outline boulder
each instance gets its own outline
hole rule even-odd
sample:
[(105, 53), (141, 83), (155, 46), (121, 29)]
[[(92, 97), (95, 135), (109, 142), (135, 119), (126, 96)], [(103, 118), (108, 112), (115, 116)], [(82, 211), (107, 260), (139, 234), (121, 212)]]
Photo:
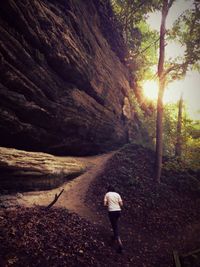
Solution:
[(11, 192), (39, 190), (45, 190), (54, 188), (59, 186), (66, 181), (83, 173), (90, 167), (91, 163), (86, 161), (81, 160), (81, 158), (67, 157), (57, 157), (46, 153), (38, 152), (29, 152), (15, 149), (0, 147), (0, 174), (1, 172), (0, 181), (0, 193), (7, 194), (5, 193)]

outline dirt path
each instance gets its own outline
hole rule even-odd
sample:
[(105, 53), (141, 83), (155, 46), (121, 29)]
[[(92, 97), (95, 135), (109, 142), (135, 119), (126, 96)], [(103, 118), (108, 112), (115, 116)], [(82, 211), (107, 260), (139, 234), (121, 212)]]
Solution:
[(52, 190), (44, 191), (40, 191), (23, 193), (23, 194), (18, 200), (19, 205), (22, 205), (26, 207), (29, 207), (37, 205), (46, 206), (53, 200), (56, 193), (58, 194), (63, 188), (64, 191), (54, 206), (63, 207), (71, 211), (76, 213), (85, 218), (93, 221), (97, 221), (98, 215), (87, 206), (86, 207), (85, 200), (86, 194), (90, 184), (103, 170), (106, 163), (114, 154), (116, 152), (110, 152), (110, 153), (92, 157), (81, 158), (82, 161), (87, 163), (91, 166), (87, 172), (76, 178), (63, 184), (61, 187)]

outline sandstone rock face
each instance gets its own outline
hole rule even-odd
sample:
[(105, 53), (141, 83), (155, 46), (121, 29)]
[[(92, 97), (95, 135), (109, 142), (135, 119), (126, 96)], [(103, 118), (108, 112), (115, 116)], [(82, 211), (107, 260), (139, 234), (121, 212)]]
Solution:
[(0, 145), (6, 147), (13, 147), (33, 151), (41, 151), (61, 155), (85, 155), (94, 154), (113, 149), (127, 142), (127, 121), (124, 117), (123, 112), (124, 100), (130, 89), (128, 72), (122, 62), (124, 55), (123, 45), (116, 29), (112, 26), (113, 20), (112, 14), (108, 1), (90, 0), (60, 0), (56, 1), (50, 0), (0, 0), (0, 7)]
[(91, 163), (88, 161), (84, 161), (78, 158), (66, 157), (56, 157), (52, 155), (46, 153), (30, 152), (8, 148), (0, 147), (0, 194), (5, 192), (5, 190), (9, 192), (21, 190), (19, 191), (45, 190), (54, 188), (62, 184), (67, 180), (77, 176), (81, 174), (86, 171), (90, 167)]

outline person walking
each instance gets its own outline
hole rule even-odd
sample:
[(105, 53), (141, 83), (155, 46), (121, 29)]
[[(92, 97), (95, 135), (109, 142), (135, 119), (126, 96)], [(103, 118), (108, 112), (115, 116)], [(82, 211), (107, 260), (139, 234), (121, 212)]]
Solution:
[(114, 237), (114, 241), (117, 241), (118, 245), (118, 250), (116, 250), (120, 253), (122, 253), (122, 243), (119, 235), (118, 222), (119, 219), (121, 214), (121, 207), (123, 206), (123, 202), (121, 196), (115, 190), (113, 186), (109, 186), (107, 192), (104, 197), (104, 206), (107, 206), (108, 208), (108, 215), (113, 231)]

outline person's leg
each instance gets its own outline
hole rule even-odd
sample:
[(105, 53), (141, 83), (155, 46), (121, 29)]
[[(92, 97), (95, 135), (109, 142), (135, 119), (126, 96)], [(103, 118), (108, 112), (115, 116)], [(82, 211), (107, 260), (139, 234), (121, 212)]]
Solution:
[(108, 215), (109, 215), (109, 219), (111, 224), (114, 236), (114, 241), (116, 238), (115, 223), (115, 217), (114, 212), (109, 212)]
[(119, 212), (116, 212), (115, 223), (116, 224), (115, 227), (116, 239), (118, 243), (119, 247), (117, 251), (120, 253), (122, 253), (122, 248), (123, 248), (121, 239), (119, 235), (118, 225), (118, 221), (121, 214), (120, 210)]
[(120, 211), (112, 211), (114, 212), (109, 212), (109, 217), (112, 227), (114, 235), (114, 240), (116, 240), (119, 246), (118, 252), (120, 252), (121, 254), (122, 250), (122, 243), (119, 235), (118, 224), (118, 220), (120, 216)]
[(121, 213), (120, 211), (116, 211), (114, 215), (114, 226), (115, 240), (117, 241), (119, 248), (118, 246), (117, 252), (122, 253), (122, 247), (123, 249), (122, 245), (122, 242), (120, 237), (119, 234), (118, 221), (121, 214)]
[(117, 240), (119, 235), (118, 230), (118, 220), (120, 216), (120, 212), (116, 211), (112, 211), (110, 212), (109, 213), (109, 217), (110, 221), (113, 231), (115, 240)]
[(115, 239), (118, 240), (119, 236), (118, 221), (118, 220), (120, 216), (120, 212), (117, 212), (117, 210), (114, 214), (114, 230), (113, 228)]
[(122, 253), (123, 247), (122, 242), (120, 237), (119, 236), (117, 240), (119, 247), (117, 251), (118, 253)]

